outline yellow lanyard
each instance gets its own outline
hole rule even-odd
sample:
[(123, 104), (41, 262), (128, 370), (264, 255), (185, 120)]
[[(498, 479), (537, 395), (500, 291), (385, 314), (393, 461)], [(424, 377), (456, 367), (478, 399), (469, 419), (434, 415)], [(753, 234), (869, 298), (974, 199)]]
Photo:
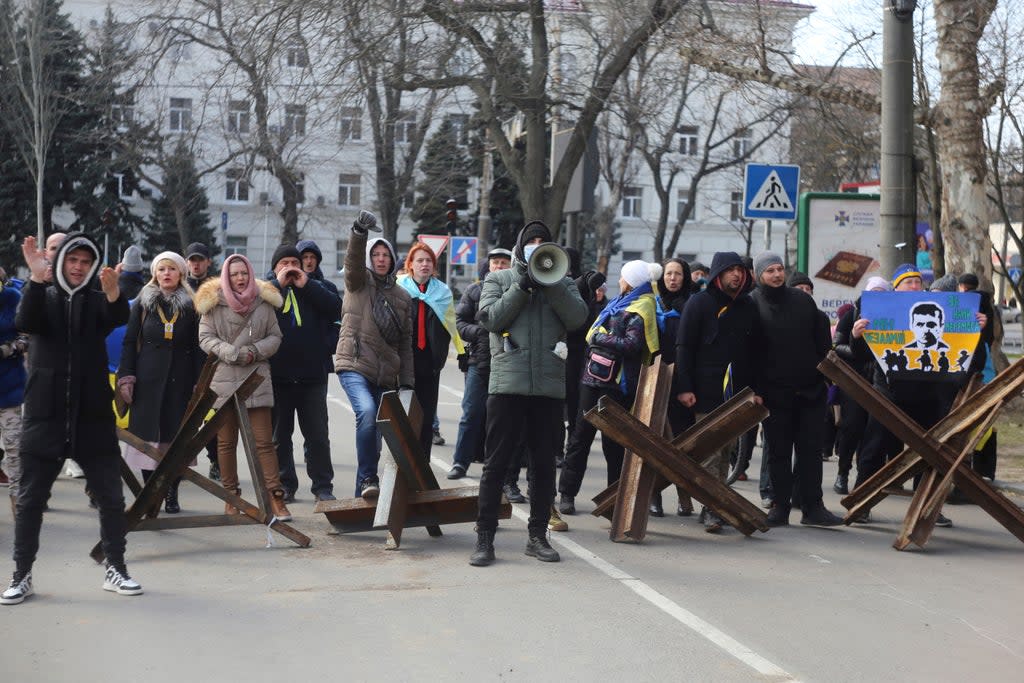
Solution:
[(294, 292), (291, 288), (288, 288), (282, 312), (283, 313), (293, 312), (293, 317), (297, 326), (302, 326), (302, 321), (297, 301)]
[(175, 310), (174, 314), (170, 320), (167, 319), (161, 307), (158, 303), (156, 307), (160, 318), (164, 325), (164, 339), (169, 340), (173, 339), (173, 326), (179, 316), (180, 311)]

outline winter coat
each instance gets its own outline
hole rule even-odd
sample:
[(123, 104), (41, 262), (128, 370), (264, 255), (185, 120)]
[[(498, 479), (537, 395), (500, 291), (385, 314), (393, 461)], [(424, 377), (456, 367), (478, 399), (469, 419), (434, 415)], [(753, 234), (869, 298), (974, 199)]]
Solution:
[[(398, 278), (398, 284), (410, 292), (411, 302), (413, 359), (415, 375), (419, 377), (435, 377), (439, 375), (447, 360), (449, 347), (454, 346), (458, 355), (466, 352), (463, 342), (458, 333), (452, 294), (446, 284), (435, 278), (428, 280), (427, 288), (428, 300), (432, 300), (442, 308), (446, 321), (439, 317), (438, 309), (423, 300), (425, 348), (421, 350), (418, 346), (418, 333), (420, 321), (420, 302), (418, 286), (411, 276), (405, 275)], [(410, 289), (418, 289), (416, 294), (411, 293)]]
[[(289, 286), (283, 289), (276, 279), (270, 281), (286, 303), (277, 313), (278, 322), (283, 335), (281, 346), (270, 362), (274, 383), (324, 384), (329, 370), (329, 358), (324, 345), (327, 326), (340, 318), (341, 298), (334, 294), (320, 281), (308, 276), (304, 287)], [(297, 311), (288, 304), (290, 291), (297, 306)]]
[[(536, 396), (564, 399), (566, 362), (553, 351), (559, 341), (564, 342), (568, 331), (578, 329), (585, 321), (587, 309), (574, 282), (567, 277), (547, 287), (534, 287), (531, 292), (522, 290), (517, 283), (526, 273), (526, 265), (516, 257), (511, 268), (489, 274), (482, 287), (478, 319), (490, 333), (491, 372), (489, 379), (489, 394), (500, 394)], [(509, 351), (504, 344), (504, 333), (508, 333)]]
[(732, 386), (734, 392), (752, 384), (753, 336), (757, 322), (757, 312), (748, 294), (742, 292), (734, 299), (720, 289), (716, 283), (717, 276), (729, 268), (743, 263), (739, 256), (716, 254), (709, 285), (706, 289), (691, 296), (684, 308), (678, 327), (673, 394), (694, 393), (697, 401), (693, 408), (696, 413), (708, 413), (724, 402), (724, 385), (728, 368), (732, 365)]
[(476, 320), (483, 283), (475, 282), (465, 290), (456, 308), (456, 323), (459, 335), (465, 343), (468, 356), (468, 363), (477, 367), (478, 371), (485, 374), (490, 372), (490, 359), (489, 332)]
[(191, 299), (179, 311), (173, 326), (172, 340), (165, 339), (164, 324), (155, 306), (161, 306), (165, 319), (173, 319), (173, 312), (169, 303), (162, 301), (159, 288), (154, 284), (145, 287), (132, 307), (121, 350), (118, 372), (119, 377), (135, 376), (128, 430), (138, 437), (149, 442), (170, 442), (179, 428), (199, 374), (203, 359), (198, 343), (198, 331), (199, 319)]
[(129, 302), (138, 296), (145, 284), (145, 280), (142, 272), (138, 272), (124, 271), (119, 275), (118, 282), (119, 289)]
[(824, 397), (825, 381), (817, 367), (831, 348), (828, 317), (817, 308), (813, 298), (800, 290), (789, 286), (772, 287), (762, 284), (750, 295), (758, 313), (758, 331), (755, 340), (757, 355), (754, 390), (762, 396), (769, 411), (775, 405), (786, 405), (796, 395)]
[[(398, 262), (393, 247), (383, 238), (377, 237), (368, 241), (367, 235), (352, 229), (345, 261), (345, 293), (342, 306), (342, 323), (334, 359), (335, 372), (352, 371), (357, 372), (378, 388), (386, 390), (414, 386), (414, 367), (412, 353), (412, 301), (408, 293), (396, 283), (394, 274)], [(393, 346), (384, 339), (373, 314), (373, 305), (378, 292), (394, 314), (400, 328), (399, 340)], [(372, 249), (378, 243), (386, 245), (391, 252), (393, 264), (391, 273), (382, 278), (372, 273), (369, 266), (369, 256)]]
[(320, 266), (323, 259), (322, 252), (314, 240), (301, 240), (296, 243), (296, 248), (301, 254), (307, 251), (313, 252), (317, 259), (317, 266), (313, 272), (306, 274), (319, 282), (336, 300), (333, 306), (334, 311), (332, 316), (321, 321), (324, 346), (326, 353), (325, 370), (327, 374), (333, 373), (333, 358), (339, 337), (342, 301), (342, 296), (334, 282), (325, 277)]
[[(608, 319), (604, 326), (608, 332), (595, 332), (591, 337), (589, 346), (601, 349), (620, 362), (625, 389), (625, 395), (631, 396), (635, 393), (642, 365), (641, 358), (647, 346), (643, 317), (637, 313), (622, 310)], [(606, 389), (622, 390), (623, 386), (617, 376), (610, 382), (602, 382), (594, 378), (584, 370), (580, 381), (586, 385)]]
[[(199, 343), (202, 350), (220, 359), (210, 387), (220, 396), (214, 407), (219, 407), (230, 393), (236, 389), (254, 368), (264, 379), (245, 403), (248, 408), (273, 406), (273, 395), (269, 359), (280, 347), (282, 336), (275, 312), (284, 303), (278, 290), (268, 282), (258, 280), (260, 300), (248, 318), (233, 311), (225, 301), (219, 280), (210, 280), (201, 286), (196, 295), (196, 310), (201, 316), (199, 327)], [(247, 351), (254, 351), (255, 359), (252, 364), (244, 365)]]
[[(5, 358), (0, 359), (0, 409), (21, 405), (24, 399), (24, 393), (27, 376), (23, 353), (15, 352)], [(9, 345), (16, 340), (19, 334), (15, 325), (15, 318), (18, 305), (21, 299), (21, 295), (18, 290), (12, 287), (3, 287), (0, 291), (0, 344)]]
[(838, 320), (832, 341), (834, 350), (839, 357), (853, 368), (864, 378), (871, 382), (873, 376), (874, 368), (877, 364), (873, 355), (865, 359), (854, 350), (854, 345), (858, 340), (853, 339), (852, 334), (853, 325), (860, 316), (861, 300), (859, 296), (855, 302), (853, 308), (848, 311)]
[[(55, 283), (51, 285), (29, 282), (23, 289), (15, 320), (16, 328), (29, 335), (30, 362), (23, 410), (21, 456), (54, 459), (69, 458), (119, 457), (112, 403), (113, 395), (109, 379), (105, 339), (112, 330), (126, 323), (129, 315), (127, 299), (122, 295), (114, 302), (108, 302), (104, 293), (89, 286), (100, 266), (99, 249), (83, 234), (70, 234), (60, 247), (54, 260)], [(60, 277), (65, 256), (71, 248), (88, 247), (95, 255), (93, 270), (80, 286), (73, 288)]]

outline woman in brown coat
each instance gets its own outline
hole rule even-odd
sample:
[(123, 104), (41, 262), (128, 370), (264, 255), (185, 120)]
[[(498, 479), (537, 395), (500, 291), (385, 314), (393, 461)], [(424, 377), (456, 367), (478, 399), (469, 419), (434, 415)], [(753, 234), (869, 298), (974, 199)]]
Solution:
[[(210, 280), (201, 286), (196, 296), (196, 310), (200, 313), (199, 342), (202, 350), (220, 360), (211, 385), (219, 397), (216, 407), (222, 404), (227, 396), (239, 386), (254, 368), (265, 379), (245, 402), (252, 426), (266, 488), (271, 494), (272, 513), (281, 521), (291, 521), (291, 516), (284, 503), (284, 492), (280, 482), (277, 457), (272, 438), (271, 409), (273, 405), (273, 393), (268, 359), (278, 350), (282, 336), (275, 312), (283, 303), (280, 293), (269, 283), (256, 279), (252, 264), (243, 256), (234, 253), (225, 260), (219, 280)], [(223, 488), (239, 493), (236, 453), (238, 434), (238, 422), (232, 413), (218, 431), (218, 458)], [(226, 514), (237, 513), (233, 506), (225, 505)]]

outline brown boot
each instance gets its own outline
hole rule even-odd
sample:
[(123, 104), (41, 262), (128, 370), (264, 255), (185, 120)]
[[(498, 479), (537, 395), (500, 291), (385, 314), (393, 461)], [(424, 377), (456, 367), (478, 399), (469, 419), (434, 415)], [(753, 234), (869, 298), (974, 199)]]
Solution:
[(281, 489), (276, 489), (272, 494), (270, 501), (271, 512), (279, 521), (286, 522), (293, 519), (284, 502), (284, 491)]
[[(239, 510), (230, 503), (225, 503), (224, 515), (234, 515), (241, 514), (240, 510)], [(241, 489), (236, 487), (233, 492), (237, 495), (240, 495)]]

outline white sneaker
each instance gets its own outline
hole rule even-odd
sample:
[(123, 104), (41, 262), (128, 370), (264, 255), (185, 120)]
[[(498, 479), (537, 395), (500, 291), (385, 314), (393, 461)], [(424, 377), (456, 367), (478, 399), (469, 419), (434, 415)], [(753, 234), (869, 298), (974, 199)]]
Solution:
[(66, 462), (65, 475), (71, 478), (84, 478), (85, 474), (81, 467), (73, 459), (67, 459)]
[(9, 586), (0, 596), (0, 604), (11, 605), (22, 603), (28, 597), (33, 594), (31, 571), (19, 576), (19, 572), (15, 572)]
[(140, 584), (129, 576), (125, 565), (108, 565), (103, 586), (103, 590), (115, 592), (121, 595), (139, 595), (144, 592)]

